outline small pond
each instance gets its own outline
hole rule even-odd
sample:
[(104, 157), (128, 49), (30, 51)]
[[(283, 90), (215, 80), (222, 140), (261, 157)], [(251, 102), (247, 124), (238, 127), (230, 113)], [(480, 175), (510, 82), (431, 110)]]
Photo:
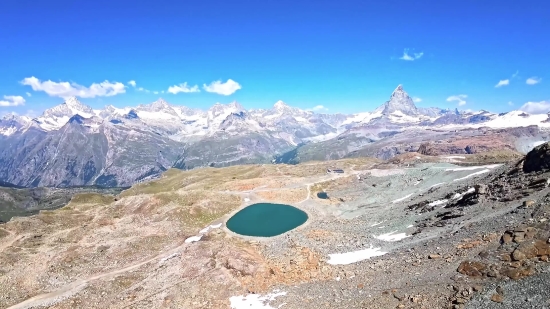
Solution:
[(227, 221), (226, 225), (228, 229), (240, 235), (266, 237), (270, 237), (282, 234), (295, 228), (307, 221), (308, 217), (305, 212), (297, 208), (288, 205), (267, 203), (258, 203), (247, 207), (239, 211)]
[(328, 194), (325, 192), (318, 192), (317, 195), (318, 198), (323, 199), (328, 199)]

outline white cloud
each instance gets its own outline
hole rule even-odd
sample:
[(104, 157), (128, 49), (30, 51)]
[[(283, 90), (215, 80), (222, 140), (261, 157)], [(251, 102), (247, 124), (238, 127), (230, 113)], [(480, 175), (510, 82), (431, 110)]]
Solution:
[(417, 97), (413, 97), (413, 102), (418, 103), (422, 101), (422, 99)]
[(168, 92), (173, 94), (182, 93), (193, 93), (200, 92), (199, 86), (197, 85), (192, 86), (188, 86), (187, 82), (185, 82), (183, 83), (178, 85), (170, 86), (167, 91)]
[(310, 110), (315, 111), (328, 111), (328, 108), (327, 108), (322, 105), (318, 105), (314, 107)]
[(133, 87), (136, 87), (137, 84), (136, 83), (134, 80), (132, 80), (127, 83), (127, 84)]
[(522, 111), (526, 112), (530, 114), (542, 114), (550, 112), (550, 101), (542, 101), (538, 102), (528, 102), (523, 105), (520, 109)]
[(540, 83), (542, 79), (537, 77), (531, 77), (526, 80), (526, 84), (530, 85), (534, 85)]
[(517, 70), (512, 76), (512, 78), (514, 78), (518, 76), (519, 72), (519, 70)]
[(124, 83), (116, 82), (112, 83), (106, 80), (100, 83), (93, 83), (89, 88), (72, 82), (54, 82), (50, 80), (44, 81), (43, 82), (33, 76), (20, 81), (24, 85), (31, 86), (34, 91), (43, 91), (50, 96), (55, 97), (67, 98), (73, 96), (83, 98), (90, 98), (106, 96), (113, 96), (124, 93), (126, 92)]
[(504, 79), (506, 80), (500, 80), (495, 87), (498, 88), (504, 86), (509, 85), (510, 82), (509, 79)]
[(456, 101), (458, 104), (458, 106), (462, 106), (466, 104), (465, 98), (466, 100), (467, 96), (467, 95), (462, 94), (460, 95), (456, 95), (448, 97), (446, 101), (451, 102)]
[(159, 94), (159, 91), (155, 91), (152, 93), (156, 94)]
[(143, 92), (150, 93), (150, 90), (144, 89), (143, 87), (140, 87), (136, 88), (137, 90)]
[(22, 96), (3, 96), (3, 100), (0, 100), (0, 107), (7, 107), (24, 105), (26, 101), (25, 100)]
[(408, 50), (409, 52), (409, 49), (405, 49), (402, 57), (399, 58), (399, 59), (407, 61), (413, 61), (419, 59), (423, 56), (424, 53), (423, 52), (417, 53), (413, 53), (413, 55), (409, 55)]
[(242, 88), (240, 84), (231, 79), (229, 79), (224, 83), (223, 84), (220, 80), (212, 82), (210, 85), (203, 84), (203, 89), (208, 92), (227, 96), (232, 94), (236, 92), (238, 90)]
[(511, 101), (509, 101), (508, 104), (509, 106), (513, 106), (515, 104)]
[(33, 96), (32, 95), (31, 93), (27, 92), (26, 91), (26, 95), (29, 97)]

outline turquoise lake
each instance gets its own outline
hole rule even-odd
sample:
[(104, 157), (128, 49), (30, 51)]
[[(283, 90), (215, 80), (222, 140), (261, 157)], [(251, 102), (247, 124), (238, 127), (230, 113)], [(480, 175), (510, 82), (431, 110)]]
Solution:
[(270, 237), (282, 234), (295, 228), (306, 222), (308, 218), (307, 214), (303, 211), (297, 208), (288, 205), (267, 203), (258, 203), (247, 207), (239, 211), (227, 221), (226, 225), (228, 229), (240, 235), (266, 237)]

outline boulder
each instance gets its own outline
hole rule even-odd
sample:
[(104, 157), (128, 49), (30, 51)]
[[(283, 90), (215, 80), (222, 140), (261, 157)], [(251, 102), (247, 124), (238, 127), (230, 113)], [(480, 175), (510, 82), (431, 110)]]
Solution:
[(457, 270), (460, 273), (466, 275), (470, 277), (482, 277), (482, 271), (486, 270), (486, 265), (482, 263), (473, 261), (463, 261), (459, 266)]
[(527, 154), (524, 161), (523, 168), (524, 172), (530, 173), (528, 172), (543, 171), (550, 170), (550, 143), (548, 142), (536, 147)]

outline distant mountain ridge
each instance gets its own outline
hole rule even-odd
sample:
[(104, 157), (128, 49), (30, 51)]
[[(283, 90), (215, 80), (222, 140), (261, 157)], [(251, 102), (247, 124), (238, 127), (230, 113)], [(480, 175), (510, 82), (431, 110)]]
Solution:
[(279, 156), (305, 144), (336, 141), (345, 137), (362, 135), (362, 140), (338, 149), (338, 153), (347, 153), (412, 128), (423, 130), (437, 127), (449, 131), (453, 127), (476, 126), (503, 127), (531, 125), (550, 126), (548, 115), (527, 115), (517, 112), (498, 115), (484, 111), (474, 113), (440, 108), (418, 108), (400, 84), (393, 92), (388, 100), (374, 111), (350, 115), (318, 113), (289, 106), (280, 100), (269, 109), (246, 109), (236, 102), (225, 104), (218, 103), (206, 110), (193, 109), (188, 107), (172, 105), (161, 98), (154, 102), (133, 107), (120, 108), (109, 106), (97, 111), (71, 97), (61, 104), (46, 110), (42, 115), (33, 119), (9, 114), (0, 120), (0, 179), (21, 186), (73, 186), (82, 185), (127, 186), (144, 179), (157, 177), (169, 167), (190, 168), (205, 166), (225, 166), (235, 164), (271, 162)]

